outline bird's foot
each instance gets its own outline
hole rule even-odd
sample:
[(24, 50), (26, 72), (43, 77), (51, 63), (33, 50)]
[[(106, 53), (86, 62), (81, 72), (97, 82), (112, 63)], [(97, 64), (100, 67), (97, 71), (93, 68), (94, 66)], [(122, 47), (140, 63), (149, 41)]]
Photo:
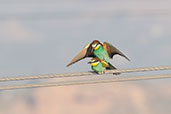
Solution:
[(120, 75), (122, 73), (113, 73), (113, 75)]

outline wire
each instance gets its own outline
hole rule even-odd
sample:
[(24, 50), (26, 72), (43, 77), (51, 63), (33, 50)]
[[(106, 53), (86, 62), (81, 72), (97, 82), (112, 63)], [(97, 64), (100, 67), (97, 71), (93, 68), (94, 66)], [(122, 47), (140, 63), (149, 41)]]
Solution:
[[(40, 75), (24, 76), (8, 77), (4, 77), (0, 78), (0, 82), (13, 81), (28, 80), (42, 79), (57, 78), (73, 77), (79, 77), (84, 76), (93, 75), (96, 73), (92, 72), (82, 72), (78, 73), (72, 73), (58, 74), (54, 74)], [(123, 73), (138, 72), (154, 71), (169, 70), (171, 70), (171, 66), (162, 66), (158, 67), (152, 67), (136, 68), (129, 69), (115, 70), (108, 70), (104, 73), (107, 75), (108, 74), (119, 73)]]
[(113, 78), (114, 77), (110, 78), (105, 78), (99, 79), (101, 78), (94, 79), (84, 80), (68, 81), (55, 82), (47, 83), (31, 84), (20, 85), (6, 86), (0, 86), (0, 90), (7, 90), (18, 89), (33, 88), (51, 87), (56, 86), (67, 86), (76, 85), (91, 84), (104, 83), (119, 82), (132, 81), (145, 80), (158, 79), (162, 79), (171, 78), (171, 74), (167, 74), (163, 75), (158, 75), (148, 76), (144, 76), (128, 77), (124, 77), (126, 78), (121, 77), (115, 78), (117, 77)]

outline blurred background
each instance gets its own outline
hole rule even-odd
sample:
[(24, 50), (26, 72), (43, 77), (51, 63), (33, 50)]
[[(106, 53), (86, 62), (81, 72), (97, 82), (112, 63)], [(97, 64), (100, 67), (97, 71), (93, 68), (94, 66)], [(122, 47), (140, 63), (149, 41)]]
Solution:
[[(83, 60), (67, 68), (66, 66), (75, 55), (87, 44), (96, 39), (102, 42), (106, 41), (111, 43), (119, 49), (131, 59), (131, 63), (119, 56), (115, 56), (111, 63), (119, 69), (129, 68), (159, 66), (171, 65), (170, 61), (171, 55), (171, 37), (171, 1), (169, 0), (4, 0), (0, 0), (0, 77), (10, 76), (31, 75), (45, 74), (54, 73), (83, 72), (91, 71), (90, 67), (87, 63), (89, 59)], [(72, 114), (127, 114), (169, 114), (171, 111), (171, 90), (171, 80), (167, 79), (168, 80), (158, 80), (116, 83), (105, 84), (87, 85), (33, 89), (28, 89), (5, 91), (0, 91), (0, 114)], [(23, 81), (22, 83), (37, 83), (37, 81)], [(135, 72), (130, 75), (137, 75)], [(146, 73), (137, 73), (141, 75)], [(158, 74), (164, 72), (156, 72)], [(2, 82), (0, 85), (5, 85)], [(8, 85), (12, 83), (7, 83)]]

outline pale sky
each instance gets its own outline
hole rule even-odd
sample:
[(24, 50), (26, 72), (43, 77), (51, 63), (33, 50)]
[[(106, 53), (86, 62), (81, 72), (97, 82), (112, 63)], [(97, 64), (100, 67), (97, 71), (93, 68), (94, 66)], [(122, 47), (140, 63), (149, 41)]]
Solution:
[[(88, 71), (92, 70), (87, 63), (89, 59), (82, 60), (68, 68), (65, 67), (75, 55), (87, 44), (96, 39), (100, 40), (102, 42), (106, 41), (114, 45), (130, 58), (131, 62), (129, 62), (121, 57), (117, 56), (110, 62), (119, 69), (152, 66), (161, 66), (170, 65), (170, 61), (171, 55), (170, 51), (171, 47), (170, 42), (171, 44), (171, 7), (171, 2), (167, 0), (144, 0), (120, 0), (122, 1), (114, 0), (115, 1), (109, 0), (90, 0), (38, 0), (5, 0), (7, 1), (0, 0), (0, 68), (0, 77), (6, 76), (27, 75), (37, 74), (58, 73)], [(33, 90), (27, 89), (29, 90), (22, 90), (7, 92), (0, 93), (0, 99), (4, 99), (4, 95), (7, 100), (3, 100), (3, 104), (8, 104), (8, 102), (14, 100), (17, 95), (18, 102), (26, 102), (36, 105), (36, 100), (34, 101), (39, 95), (33, 95), (38, 94), (37, 89)], [(171, 105), (170, 103), (163, 103), (163, 106)], [(82, 92), (78, 88), (72, 91)], [(45, 113), (35, 112), (32, 114), (43, 114)], [(159, 81), (156, 82), (150, 81), (155, 83), (164, 84)], [(143, 89), (145, 82), (140, 85)], [(11, 102), (11, 108), (15, 105)], [(132, 88), (132, 83), (129, 83)], [(6, 95), (11, 97), (9, 99)], [(0, 107), (0, 114), (2, 109)], [(69, 94), (73, 95), (72, 92)], [(46, 89), (41, 91), (46, 91)]]

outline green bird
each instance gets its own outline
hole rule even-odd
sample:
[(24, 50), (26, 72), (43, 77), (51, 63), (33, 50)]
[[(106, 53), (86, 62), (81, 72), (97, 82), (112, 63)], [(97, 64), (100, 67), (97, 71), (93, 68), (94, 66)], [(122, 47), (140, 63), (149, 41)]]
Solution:
[(93, 70), (98, 74), (103, 74), (107, 68), (108, 70), (117, 69), (115, 67), (110, 64), (106, 63), (106, 62), (99, 59), (95, 57), (96, 58), (92, 58), (89, 63), (88, 61), (88, 64), (90, 64), (92, 69)]
[(112, 57), (116, 54), (118, 54), (124, 57), (129, 61), (129, 59), (121, 52), (116, 48), (110, 44), (106, 42), (103, 43), (105, 44), (101, 44), (98, 40), (94, 40), (91, 45), (92, 46), (92, 50), (91, 50), (94, 55), (100, 59), (100, 60), (105, 61), (108, 63), (109, 63), (109, 58), (114, 58)]
[(115, 47), (109, 43), (105, 42), (103, 43), (105, 44), (101, 44), (98, 40), (94, 40), (94, 41), (83, 48), (80, 53), (77, 54), (71, 61), (67, 66), (69, 66), (87, 57), (94, 57), (92, 58), (96, 57), (103, 61), (108, 62), (106, 63), (110, 64), (109, 62), (109, 58), (111, 58), (112, 59), (114, 55), (118, 54), (119, 55), (125, 58), (129, 61), (128, 57), (127, 57), (120, 51)]
[(104, 44), (102, 44), (98, 41), (95, 40), (92, 44), (92, 50), (91, 50), (94, 55), (100, 59), (100, 60), (105, 61), (109, 63), (109, 56), (107, 52), (107, 50), (105, 50), (104, 46), (102, 45)]

